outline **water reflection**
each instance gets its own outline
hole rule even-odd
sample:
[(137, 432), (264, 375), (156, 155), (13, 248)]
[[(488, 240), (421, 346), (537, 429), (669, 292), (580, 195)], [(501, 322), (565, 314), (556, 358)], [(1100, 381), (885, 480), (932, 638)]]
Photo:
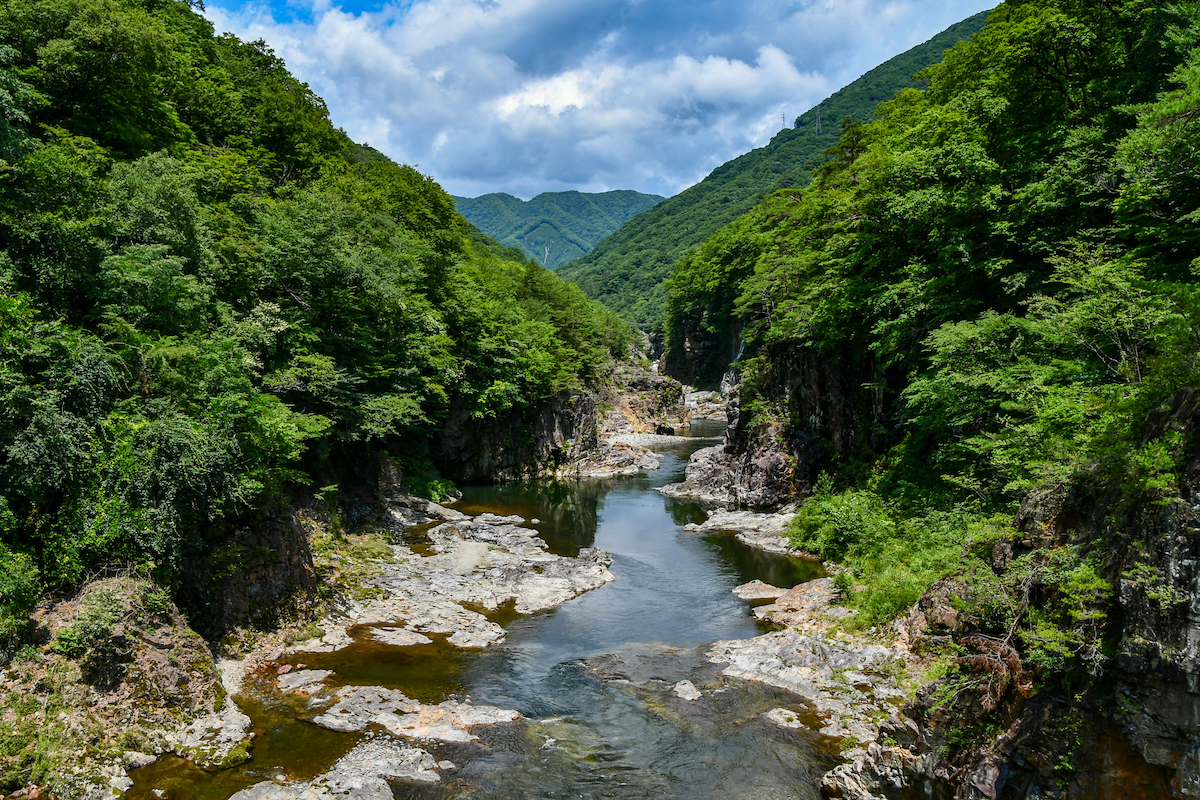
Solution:
[(592, 480), (531, 482), (493, 486), (469, 486), (463, 488), (463, 497), (453, 508), (472, 515), (487, 512), (505, 516), (516, 514), (528, 520), (540, 520), (534, 526), (554, 554), (574, 557), (581, 548), (593, 546), (598, 522), (598, 510), (604, 497), (613, 488), (614, 480)]

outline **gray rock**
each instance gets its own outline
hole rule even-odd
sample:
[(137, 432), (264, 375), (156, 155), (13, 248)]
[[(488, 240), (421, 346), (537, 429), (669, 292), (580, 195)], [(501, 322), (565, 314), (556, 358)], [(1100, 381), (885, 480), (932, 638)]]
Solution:
[(767, 634), (752, 639), (717, 642), (706, 652), (706, 657), (717, 663), (727, 664), (722, 674), (738, 679), (758, 681), (793, 692), (808, 701), (825, 721), (820, 732), (835, 737), (852, 736), (861, 743), (874, 739), (879, 731), (873, 720), (892, 713), (895, 701), (906, 697), (893, 677), (867, 678), (863, 671), (884, 672), (885, 667), (897, 660), (897, 654), (882, 646), (839, 641), (818, 633), (807, 635), (789, 630)]
[(401, 628), (385, 627), (372, 629), (371, 634), (374, 639), (383, 643), (395, 646), (409, 646), (432, 643), (431, 639), (423, 634)]
[(332, 770), (311, 781), (299, 783), (282, 783), (271, 781), (263, 781), (233, 795), (231, 800), (391, 800), (394, 796), (387, 779), (424, 783), (436, 782), (440, 779), (436, 769), (439, 765), (432, 756), (422, 750), (379, 740), (367, 740), (359, 744), (336, 764)]
[(693, 701), (701, 699), (702, 695), (692, 682), (688, 680), (683, 680), (674, 685), (672, 690), (675, 695), (681, 699), (688, 701)]
[(748, 583), (740, 585), (731, 590), (734, 595), (742, 600), (749, 601), (775, 599), (786, 593), (785, 589), (773, 586), (756, 579)]
[(225, 764), (234, 748), (249, 741), (247, 733), (252, 721), (227, 697), (224, 707), (220, 711), (197, 719), (185, 726), (166, 735), (166, 740), (177, 755), (191, 760), (199, 766), (206, 768)]
[(398, 690), (379, 687), (344, 687), (335, 694), (335, 705), (312, 720), (315, 724), (334, 730), (347, 732), (364, 730), (372, 724), (380, 725), (394, 736), (455, 742), (467, 742), (477, 739), (468, 729), (478, 725), (489, 725), (516, 720), (520, 715), (515, 711), (489, 706), (474, 706), (468, 703), (448, 701), (435, 705), (425, 705), (409, 698)]
[(320, 691), (322, 683), (329, 675), (333, 674), (332, 670), (310, 670), (306, 669), (291, 672), (279, 677), (276, 682), (283, 691), (301, 691), (306, 694)]

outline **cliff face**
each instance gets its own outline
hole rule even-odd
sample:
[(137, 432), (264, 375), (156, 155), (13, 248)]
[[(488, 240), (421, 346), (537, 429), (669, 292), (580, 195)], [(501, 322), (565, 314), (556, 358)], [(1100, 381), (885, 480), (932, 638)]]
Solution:
[[(902, 716), (885, 725), (882, 740), (895, 739), (895, 746), (875, 745), (865, 758), (826, 775), (825, 796), (843, 798), (1027, 798), (1200, 798), (1200, 436), (1200, 391), (1182, 394), (1149, 425), (1148, 440), (1171, 430), (1183, 436), (1188, 448), (1176, 493), (1166, 497), (1133, 496), (1128, 488), (1088, 478), (1032, 494), (1015, 518), (1015, 534), (992, 549), (990, 568), (1002, 578), (1021, 554), (1049, 554), (1070, 546), (1091, 554), (1112, 593), (1105, 608), (1104, 657), (1097, 675), (1078, 674), (1043, 687), (1017, 677), (999, 700), (989, 704), (977, 687), (960, 692), (947, 704), (945, 683), (928, 685)], [(918, 645), (952, 642), (965, 659), (979, 656), (989, 634), (963, 615), (955, 598), (969, 595), (971, 587), (958, 576), (934, 584), (914, 609), (907, 622), (908, 634)], [(1056, 601), (1050, 590), (1034, 588), (1029, 607), (1043, 611)]]
[(540, 411), (530, 414), (513, 414), (493, 419), (474, 419), (466, 407), (453, 408), (441, 431), (431, 444), (433, 461), (444, 475), (459, 483), (511, 480), (552, 471), (558, 467), (579, 459), (597, 447), (596, 401), (593, 395), (585, 391), (572, 391), (557, 394)]
[[(768, 352), (765, 371), (754, 377), (753, 401), (746, 399), (744, 390), (724, 384), (728, 424), (724, 446), (697, 451), (689, 465), (685, 482), (664, 490), (667, 494), (718, 503), (759, 507), (777, 507), (801, 500), (809, 493), (821, 471), (834, 469), (836, 459), (847, 459), (873, 450), (880, 453), (887, 443), (888, 408), (883, 387), (884, 376), (871, 359), (856, 358), (850, 353), (823, 357), (807, 349)], [(758, 407), (752, 412), (743, 406), (752, 402)]]

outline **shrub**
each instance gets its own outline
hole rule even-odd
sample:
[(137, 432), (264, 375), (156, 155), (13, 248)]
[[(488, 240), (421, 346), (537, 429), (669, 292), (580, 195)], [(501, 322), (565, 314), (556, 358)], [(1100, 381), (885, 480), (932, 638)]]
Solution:
[(113, 592), (103, 589), (96, 589), (86, 594), (80, 602), (80, 609), (69, 626), (56, 634), (53, 646), (57, 652), (72, 658), (82, 656), (90, 649), (102, 646), (111, 636), (115, 625), (121, 620), (124, 610), (121, 601)]

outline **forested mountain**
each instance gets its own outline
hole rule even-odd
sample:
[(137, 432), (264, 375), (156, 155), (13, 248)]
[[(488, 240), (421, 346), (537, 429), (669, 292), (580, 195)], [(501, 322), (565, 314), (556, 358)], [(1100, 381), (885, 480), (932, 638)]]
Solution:
[[(940, 718), (960, 714), (947, 759), (988, 745), (1027, 707), (1047, 716), (1054, 700), (1029, 701), (1033, 693), (1059, 692), (1061, 719), (1080, 719), (1086, 696), (1095, 708), (1115, 708), (1109, 671), (1149, 669), (1131, 654), (1151, 635), (1157, 664), (1195, 671), (1195, 658), (1168, 644), (1196, 634), (1176, 612), (1158, 586), (1194, 582), (1163, 567), (1193, 530), (1198, 457), (1194, 391), (1200, 382), (1200, 2), (1016, 0), (993, 9), (984, 29), (927, 72), (928, 91), (905, 89), (881, 106), (875, 122), (848, 124), (808, 191), (779, 191), (705, 243), (675, 269), (667, 288), (668, 345), (683, 364), (732, 329), (744, 330), (747, 357), (741, 362), (740, 432), (787, 448), (806, 501), (792, 530), (795, 545), (847, 565), (864, 589), (847, 598), (872, 623), (905, 611), (939, 578), (958, 615), (952, 631), (957, 652), (943, 680)], [(995, 710), (996, 728), (972, 728), (981, 707)], [(1019, 506), (1016, 540), (1000, 542)], [(1030, 730), (1060, 730), (1043, 715)]]
[(629, 329), (571, 285), (474, 232), (433, 180), (352, 142), (330, 122), (325, 105), (263, 44), (220, 35), (186, 3), (169, 0), (9, 0), (0, 3), (0, 532), (0, 638), (8, 638), (40, 591), (68, 588), (99, 563), (140, 564), (171, 584), (185, 562), (219, 544), (239, 520), (268, 514), (292, 494), (316, 492), (335, 499), (352, 471), (382, 452), (397, 458), (409, 475), (430, 469), (428, 443), (452, 411), (472, 426), (501, 420), (519, 430), (522, 414), (585, 377), (631, 341)]
[(825, 159), (824, 151), (838, 142), (843, 119), (870, 121), (876, 105), (901, 88), (917, 86), (914, 75), (941, 59), (943, 51), (980, 30), (988, 16), (985, 11), (952, 26), (926, 42), (879, 65), (796, 119), (794, 128), (782, 130), (767, 145), (743, 155), (719, 167), (699, 183), (629, 221), (588, 254), (562, 267), (558, 272), (609, 307), (638, 322), (658, 322), (662, 312), (663, 285), (675, 263), (725, 225), (751, 209), (773, 190), (805, 187), (811, 179), (812, 173)]
[(664, 198), (626, 189), (601, 193), (584, 193), (576, 191), (541, 193), (527, 202), (500, 192), (473, 198), (454, 197), (458, 211), (483, 232), (507, 246), (520, 248), (526, 255), (551, 269), (589, 252), (604, 238), (618, 229), (630, 218), (662, 202)]

